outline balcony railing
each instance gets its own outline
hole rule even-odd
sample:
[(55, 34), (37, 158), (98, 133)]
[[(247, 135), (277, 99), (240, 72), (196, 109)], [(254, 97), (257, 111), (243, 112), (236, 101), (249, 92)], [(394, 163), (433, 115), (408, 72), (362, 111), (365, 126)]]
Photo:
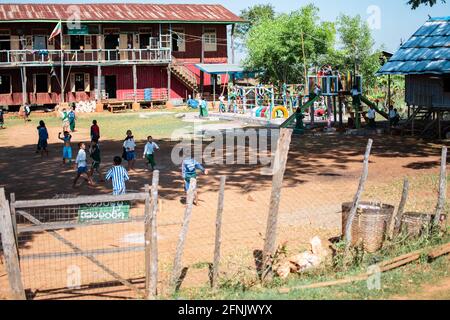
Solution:
[(97, 49), (75, 50), (0, 50), (0, 66), (15, 65), (49, 65), (60, 64), (62, 58), (65, 65), (76, 65), (106, 63), (116, 64), (139, 63), (169, 63), (171, 60), (171, 52), (170, 48), (151, 48), (147, 49)]

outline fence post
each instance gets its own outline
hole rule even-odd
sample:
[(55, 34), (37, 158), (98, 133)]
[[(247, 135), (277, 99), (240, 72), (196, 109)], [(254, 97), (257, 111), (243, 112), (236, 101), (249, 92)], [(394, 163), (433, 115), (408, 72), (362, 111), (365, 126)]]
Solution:
[(407, 199), (409, 190), (409, 182), (408, 178), (404, 177), (403, 189), (401, 199), (396, 213), (393, 213), (390, 219), (388, 227), (387, 238), (388, 240), (392, 240), (394, 235), (395, 228), (399, 226), (400, 225)]
[(434, 226), (438, 226), (442, 212), (443, 212), (446, 200), (447, 182), (446, 166), (447, 154), (447, 148), (445, 145), (442, 149), (441, 159), (440, 174), (439, 192), (438, 201), (436, 206), (435, 215), (433, 223)]
[(149, 286), (150, 288), (150, 259), (151, 249), (150, 245), (151, 239), (151, 227), (150, 222), (151, 224), (150, 211), (150, 189), (148, 183), (145, 186), (145, 192), (146, 196), (145, 201), (144, 226), (145, 248), (145, 296), (148, 297), (150, 291)]
[(353, 203), (347, 220), (345, 231), (345, 239), (346, 243), (345, 250), (345, 256), (346, 256), (350, 247), (352, 240), (352, 234), (351, 230), (354, 218), (355, 218), (357, 210), (364, 188), (368, 175), (369, 158), (371, 151), (373, 140), (369, 138), (364, 157), (363, 167), (363, 171), (360, 180), (357, 191), (355, 195)]
[(190, 220), (192, 212), (194, 197), (196, 186), (196, 179), (191, 179), (189, 189), (187, 193), (186, 208), (182, 228), (180, 232), (175, 255), (172, 274), (170, 282), (170, 285), (174, 292), (177, 290), (179, 279), (182, 269), (182, 258), (185, 242)]
[[(16, 210), (15, 205), (15, 193), (11, 193), (10, 196), (10, 210), (14, 234), (15, 236), (16, 246), (18, 249), (19, 243), (18, 239), (17, 226)], [(20, 263), (20, 257), (18, 254), (19, 261)]]
[(219, 269), (220, 259), (221, 239), (222, 217), (224, 206), (224, 195), (226, 179), (226, 176), (221, 176), (220, 181), (220, 187), (219, 191), (218, 204), (216, 220), (215, 243), (214, 256), (212, 276), (211, 286), (214, 288), (217, 286), (217, 282)]
[(273, 165), (273, 170), (272, 187), (270, 199), (269, 210), (267, 221), (265, 241), (263, 253), (263, 265), (262, 280), (271, 272), (270, 267), (271, 263), (271, 259), (276, 249), (277, 225), (280, 200), (282, 186), (289, 150), (290, 143), (291, 141), (292, 129), (282, 128), (280, 131), (280, 136), (278, 142)]
[(4, 188), (0, 188), (0, 231), (3, 248), (3, 252), (5, 259), (8, 278), (13, 300), (25, 300), (26, 298), (21, 276), (17, 247), (11, 217), (9, 205), (8, 201), (6, 199)]
[(158, 269), (158, 254), (157, 231), (157, 224), (158, 202), (159, 171), (157, 170), (153, 172), (153, 178), (151, 192), (151, 199), (152, 203), (150, 215), (150, 229), (151, 234), (150, 241), (150, 271), (149, 292), (148, 299), (156, 297), (157, 293)]

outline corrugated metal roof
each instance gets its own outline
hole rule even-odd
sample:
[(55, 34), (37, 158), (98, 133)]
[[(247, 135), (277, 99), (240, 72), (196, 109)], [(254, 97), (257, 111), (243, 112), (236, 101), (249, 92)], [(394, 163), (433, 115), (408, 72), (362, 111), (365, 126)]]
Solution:
[(53, 4), (0, 4), (0, 22), (25, 21), (46, 21), (73, 20), (73, 14), (75, 10), (79, 9), (80, 15), (80, 20), (84, 22), (106, 22), (110, 21), (117, 22), (130, 22), (134, 21), (145, 22), (159, 21), (176, 22), (192, 22), (231, 23), (242, 22), (243, 20), (233, 13), (225, 8), (221, 5), (185, 4), (145, 4), (131, 3), (67, 4)]
[(401, 47), (378, 72), (378, 74), (450, 74), (450, 15), (449, 17), (431, 18), (405, 43)]
[(234, 64), (228, 64), (224, 63), (226, 64), (195, 64), (196, 67), (202, 71), (203, 71), (209, 74), (227, 74), (240, 73), (244, 72), (244, 68), (238, 65)]

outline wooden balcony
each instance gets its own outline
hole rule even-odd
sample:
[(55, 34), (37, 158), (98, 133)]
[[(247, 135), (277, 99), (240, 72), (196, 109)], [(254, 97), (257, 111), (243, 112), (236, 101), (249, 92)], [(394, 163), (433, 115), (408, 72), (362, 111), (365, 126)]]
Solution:
[(42, 66), (47, 66), (60, 65), (62, 59), (65, 66), (108, 65), (147, 64), (166, 64), (170, 63), (172, 57), (170, 48), (151, 48), (147, 49), (113, 49), (65, 50), (0, 50), (0, 67)]

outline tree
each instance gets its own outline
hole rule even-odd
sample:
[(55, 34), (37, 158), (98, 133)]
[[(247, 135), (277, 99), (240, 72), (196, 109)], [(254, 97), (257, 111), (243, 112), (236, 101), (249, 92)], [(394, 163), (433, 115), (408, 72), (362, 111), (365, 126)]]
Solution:
[(248, 55), (245, 64), (248, 69), (253, 70), (257, 70), (261, 72), (261, 80), (265, 82), (270, 82), (301, 83), (304, 79), (304, 67), (303, 52), (301, 38), (303, 33), (305, 53), (307, 60), (307, 67), (317, 64), (319, 57), (326, 54), (334, 47), (335, 39), (335, 31), (334, 24), (327, 22), (320, 22), (318, 15), (318, 8), (313, 5), (307, 5), (289, 14), (281, 14), (272, 19), (264, 19), (258, 23), (252, 26), (248, 32), (245, 42), (248, 51)]
[[(429, 5), (430, 7), (434, 6), (437, 2), (439, 0), (409, 0), (408, 3), (414, 10), (418, 8), (419, 6), (424, 5)], [(442, 3), (446, 3), (446, 0), (441, 0)]]
[(236, 25), (236, 35), (242, 37), (246, 35), (251, 28), (260, 22), (267, 19), (275, 19), (275, 12), (274, 7), (270, 4), (259, 4), (261, 5), (256, 5), (252, 7), (248, 7), (248, 8), (241, 11), (240, 17), (247, 22)]
[(338, 52), (331, 52), (329, 61), (342, 71), (353, 71), (355, 68), (363, 76), (365, 88), (373, 86), (376, 80), (375, 74), (381, 66), (381, 51), (374, 49), (374, 41), (369, 27), (366, 21), (362, 19), (359, 15), (353, 17), (346, 15), (339, 15), (337, 22), (337, 30), (340, 40), (340, 47)]

